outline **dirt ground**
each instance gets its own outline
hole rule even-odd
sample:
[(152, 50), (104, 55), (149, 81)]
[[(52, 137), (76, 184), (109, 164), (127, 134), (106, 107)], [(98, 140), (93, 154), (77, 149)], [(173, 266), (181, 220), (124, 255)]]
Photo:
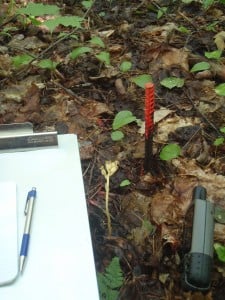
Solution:
[[(63, 15), (86, 16), (81, 28), (58, 26), (51, 35), (47, 28), (29, 23), (23, 25), (14, 10), (24, 5), (24, 1), (16, 1), (16, 5), (9, 16), (9, 3), (3, 1), (0, 19), (0, 123), (33, 122), (36, 131), (46, 131), (57, 130), (59, 134), (76, 133), (79, 139), (83, 174), (97, 272), (102, 272), (115, 256), (119, 257), (125, 280), (120, 292), (120, 300), (177, 299), (224, 299), (225, 285), (225, 265), (214, 256), (211, 287), (207, 293), (184, 291), (181, 285), (184, 254), (190, 250), (190, 231), (192, 219), (186, 217), (192, 202), (192, 194), (195, 186), (200, 185), (206, 187), (208, 200), (225, 209), (225, 143), (215, 146), (214, 141), (224, 136), (221, 130), (225, 125), (225, 98), (216, 91), (216, 87), (225, 81), (224, 47), (225, 33), (225, 4), (216, 3), (205, 10), (199, 0), (186, 5), (182, 1), (117, 1), (97, 0), (90, 9), (86, 10), (80, 1), (47, 2), (59, 6)], [(145, 145), (144, 126), (144, 88), (135, 83), (135, 78), (140, 75), (150, 75), (155, 87), (155, 104), (153, 148), (150, 172), (146, 173), (144, 169)], [(100, 169), (107, 161), (118, 162), (118, 170), (110, 178), (109, 204), (112, 226), (112, 235), (108, 231), (105, 210), (105, 179)], [(124, 110), (132, 113), (139, 121), (122, 126), (123, 138), (117, 142), (111, 139), (113, 121), (117, 113)], [(41, 68), (31, 63), (16, 68), (12, 58), (23, 54), (33, 55), (37, 60), (50, 59), (58, 64), (55, 69)], [(180, 156), (168, 161), (161, 160), (159, 154), (163, 147), (171, 143), (177, 143), (182, 149)], [(225, 230), (224, 219), (215, 223), (214, 242), (224, 243)], [(182, 87), (165, 88), (160, 82), (167, 77), (183, 78), (184, 82)], [(81, 46), (91, 47), (92, 51), (88, 51), (71, 60), (70, 54), (74, 49)], [(207, 61), (209, 68), (196, 72), (191, 71), (194, 64)], [(110, 55), (110, 64), (98, 59), (98, 55), (102, 50)], [(222, 55), (218, 59), (205, 57), (205, 52), (210, 53), (219, 49)], [(104, 45), (89, 44), (93, 36), (100, 38)], [(122, 70), (120, 66), (124, 61), (132, 63), (129, 70)], [(60, 31), (70, 35), (59, 37)]]

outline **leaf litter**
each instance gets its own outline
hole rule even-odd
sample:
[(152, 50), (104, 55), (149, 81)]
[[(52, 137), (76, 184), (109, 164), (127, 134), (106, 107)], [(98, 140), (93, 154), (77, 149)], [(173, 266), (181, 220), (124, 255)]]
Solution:
[[(77, 32), (61, 19), (56, 26), (53, 19), (52, 34), (47, 27), (49, 16), (37, 18), (46, 24), (36, 27), (30, 23), (21, 28), (18, 19), (10, 19), (7, 25), (18, 29), (8, 35), (0, 34), (0, 123), (32, 121), (37, 131), (56, 129), (60, 133), (78, 133), (88, 208), (97, 271), (104, 269), (115, 256), (119, 257), (126, 280), (120, 290), (120, 299), (222, 299), (224, 294), (224, 266), (216, 259), (213, 271), (213, 285), (207, 294), (186, 292), (180, 287), (183, 244), (183, 229), (187, 213), (192, 203), (192, 190), (198, 183), (206, 187), (209, 200), (214, 202), (222, 211), (217, 211), (215, 228), (214, 241), (224, 243), (225, 226), (223, 212), (225, 208), (225, 178), (224, 143), (217, 147), (213, 143), (216, 138), (224, 136), (220, 129), (225, 126), (224, 92), (222, 84), (225, 78), (224, 54), (216, 58), (212, 51), (224, 51), (223, 17), (225, 10), (224, 5), (215, 3), (205, 11), (198, 1), (187, 5), (181, 1), (168, 7), (158, 20), (156, 11), (165, 5), (164, 1), (133, 3), (100, 0), (96, 2), (88, 13), (87, 23), (79, 23)], [(155, 160), (153, 167), (157, 166), (156, 175), (143, 174), (144, 142), (144, 83), (147, 79), (155, 83), (156, 96), (155, 126), (153, 152)], [(112, 225), (112, 235), (108, 238), (104, 210), (105, 187), (100, 168), (107, 160), (119, 161), (119, 169), (111, 178), (109, 201)], [(178, 144), (182, 149), (180, 156), (168, 162), (160, 161), (159, 154), (162, 148), (169, 143)], [(117, 141), (111, 139), (114, 116), (123, 111), (128, 112), (128, 120), (119, 121), (123, 138)], [(42, 58), (54, 63), (54, 68), (41, 68), (30, 59), (15, 67), (13, 57), (20, 58), (23, 54), (38, 60)], [(61, 10), (69, 17), (79, 11), (79, 20), (83, 19), (83, 8), (81, 4), (66, 0)], [(182, 82), (169, 87), (160, 83), (167, 78), (181, 79)], [(60, 40), (57, 36), (61, 29), (70, 34), (66, 39)], [(72, 60), (71, 53), (79, 47), (84, 47)], [(215, 25), (215, 13), (219, 21)], [(190, 72), (196, 64), (195, 72)]]

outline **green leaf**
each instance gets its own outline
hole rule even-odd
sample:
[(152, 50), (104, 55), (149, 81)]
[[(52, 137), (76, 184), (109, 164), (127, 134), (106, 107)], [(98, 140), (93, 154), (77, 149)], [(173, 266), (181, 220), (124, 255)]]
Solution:
[(37, 65), (41, 68), (44, 69), (55, 70), (57, 65), (58, 65), (58, 63), (53, 61), (50, 59), (45, 59), (41, 60)]
[(225, 247), (219, 243), (214, 243), (214, 248), (219, 260), (222, 262), (225, 262)]
[(214, 146), (219, 146), (223, 144), (225, 139), (222, 137), (218, 137), (218, 139), (217, 137), (213, 143)]
[(169, 144), (164, 147), (163, 148), (160, 153), (160, 159), (163, 160), (167, 161), (173, 159), (173, 158), (177, 158), (180, 154), (181, 153), (181, 149), (179, 145), (177, 144)]
[(147, 74), (142, 74), (144, 75), (135, 76), (137, 77), (132, 77), (131, 80), (133, 82), (140, 87), (145, 88), (145, 84), (152, 81), (152, 77), (151, 76)]
[(158, 10), (157, 15), (157, 19), (159, 19), (165, 14), (168, 9), (167, 7), (162, 7)]
[(179, 30), (182, 34), (183, 33), (189, 34), (190, 32), (190, 31), (187, 27), (183, 26), (179, 26), (178, 28), (178, 32)]
[(75, 59), (79, 56), (85, 53), (93, 51), (92, 50), (92, 49), (88, 47), (79, 47), (75, 49), (70, 53), (70, 57), (73, 59)]
[(123, 61), (120, 66), (120, 71), (122, 72), (126, 72), (130, 70), (132, 66), (132, 63), (129, 61)]
[(223, 96), (225, 96), (225, 83), (221, 83), (223, 84), (219, 84), (219, 85), (215, 87), (215, 91), (218, 95)]
[(183, 87), (184, 83), (184, 79), (176, 77), (168, 77), (166, 78), (165, 78), (159, 83), (163, 86), (167, 88), (171, 89), (175, 87), (179, 87), (177, 88)]
[(225, 209), (221, 207), (216, 205), (215, 207), (214, 216), (215, 219), (218, 223), (225, 224)]
[(225, 133), (225, 127), (221, 127), (223, 128), (220, 128), (220, 132)]
[(35, 58), (31, 56), (26, 54), (22, 54), (24, 55), (19, 55), (12, 58), (13, 65), (17, 68), (21, 67), (22, 65), (26, 65), (30, 63), (30, 62)]
[(94, 45), (101, 46), (99, 47), (105, 48), (105, 45), (103, 41), (100, 37), (96, 36), (95, 36), (91, 38), (90, 43)]
[(21, 8), (17, 10), (17, 13), (20, 14), (24, 14), (30, 16), (35, 16), (52, 15), (58, 15), (59, 13), (59, 7), (55, 5), (45, 5), (41, 3), (29, 3), (25, 8)]
[(111, 133), (111, 137), (113, 141), (118, 141), (124, 138), (124, 136), (123, 132), (122, 132), (118, 130), (119, 131), (114, 131)]
[(210, 7), (208, 6), (210, 6), (216, 1), (214, 0), (203, 0), (203, 8), (206, 9)]
[(132, 112), (124, 110), (125, 111), (119, 111), (121, 112), (117, 113), (114, 119), (112, 126), (113, 130), (116, 130), (128, 124), (137, 120), (135, 116), (132, 113)]
[(126, 179), (124, 180), (120, 183), (120, 187), (124, 187), (130, 185), (131, 184), (130, 180)]
[(207, 62), (201, 62), (197, 63), (192, 67), (190, 71), (193, 72), (203, 71), (206, 70), (210, 69), (210, 64)]
[(204, 56), (205, 54), (205, 58), (206, 57), (209, 59), (216, 59), (216, 60), (220, 59), (221, 55), (222, 55), (222, 51), (220, 50), (214, 50), (216, 51), (209, 52), (205, 52)]
[(78, 16), (59, 16), (54, 19), (50, 19), (43, 22), (43, 26), (44, 24), (51, 32), (55, 31), (53, 30), (60, 25), (62, 25), (66, 27), (68, 27), (70, 26), (74, 28), (80, 28), (82, 27), (81, 24), (83, 20), (83, 18)]
[(83, 1), (81, 2), (84, 7), (84, 8), (89, 9), (92, 7), (93, 3), (93, 1), (91, 0), (89, 1)]
[(103, 51), (96, 55), (96, 58), (99, 59), (99, 60), (107, 65), (110, 65), (110, 54), (107, 52)]
[(155, 226), (151, 224), (152, 223), (147, 220), (143, 220), (142, 223), (142, 227), (146, 229), (144, 230), (148, 230), (146, 231), (150, 234), (155, 230)]

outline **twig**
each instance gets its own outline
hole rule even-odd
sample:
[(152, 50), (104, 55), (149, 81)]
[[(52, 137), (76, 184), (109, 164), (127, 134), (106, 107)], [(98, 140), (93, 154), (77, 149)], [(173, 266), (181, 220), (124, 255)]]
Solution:
[(206, 122), (207, 123), (211, 126), (210, 127), (214, 129), (217, 133), (218, 134), (220, 135), (221, 134), (217, 127), (211, 122), (207, 119), (205, 115), (201, 113), (197, 107), (195, 105), (188, 92), (184, 91), (184, 93), (192, 105), (193, 107), (196, 111)]

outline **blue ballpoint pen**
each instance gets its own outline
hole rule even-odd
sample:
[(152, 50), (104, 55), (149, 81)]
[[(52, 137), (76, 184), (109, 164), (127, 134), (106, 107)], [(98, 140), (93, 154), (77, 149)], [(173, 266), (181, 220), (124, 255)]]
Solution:
[(26, 215), (26, 219), (25, 223), (24, 230), (21, 247), (20, 254), (19, 268), (20, 272), (22, 272), (24, 267), (24, 263), (27, 256), (29, 243), (30, 235), (30, 231), (32, 218), (34, 203), (34, 201), (36, 197), (36, 188), (33, 187), (31, 191), (28, 192), (25, 209), (24, 214)]

